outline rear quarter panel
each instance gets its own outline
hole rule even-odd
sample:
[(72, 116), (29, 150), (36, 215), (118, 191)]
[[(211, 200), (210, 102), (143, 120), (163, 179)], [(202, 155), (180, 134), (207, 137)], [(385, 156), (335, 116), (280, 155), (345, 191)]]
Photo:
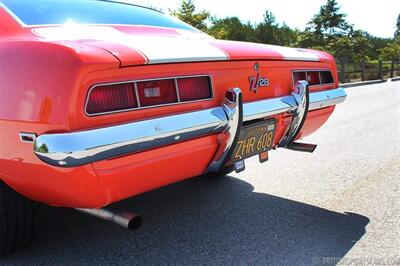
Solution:
[[(53, 192), (59, 192), (60, 186), (71, 187), (73, 183), (96, 188), (97, 180), (90, 166), (77, 169), (62, 169), (54, 168), (44, 164), (34, 155), (32, 144), (20, 142), (19, 132), (32, 132), (39, 135), (48, 132), (69, 131), (68, 118), (74, 114), (75, 99), (83, 77), (94, 71), (118, 67), (120, 62), (102, 49), (81, 47), (75, 44), (68, 45), (43, 42), (39, 40), (33, 40), (29, 34), (25, 35), (18, 34), (4, 37), (0, 38), (0, 170), (0, 179), (15, 189), (28, 197), (46, 202)], [(64, 179), (60, 182), (59, 176), (68, 176), (70, 179)], [(85, 180), (76, 180), (81, 176), (88, 176)], [(75, 186), (75, 196), (81, 190)], [(91, 193), (96, 194), (95, 188)]]

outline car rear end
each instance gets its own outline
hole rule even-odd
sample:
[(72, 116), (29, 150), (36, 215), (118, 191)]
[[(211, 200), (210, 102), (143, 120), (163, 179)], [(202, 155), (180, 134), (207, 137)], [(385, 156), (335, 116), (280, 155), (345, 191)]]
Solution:
[[(311, 100), (306, 121), (294, 138), (298, 139), (312, 133), (328, 119), (337, 104), (345, 98), (343, 92), (336, 89), (332, 62), (300, 62), (288, 61), (251, 60), (245, 61), (181, 63), (119, 68), (90, 73), (83, 79), (73, 106), (74, 110), (68, 120), (70, 129), (66, 132), (40, 134), (35, 143), (35, 151), (42, 164), (47, 164), (58, 171), (68, 171), (69, 173), (60, 173), (52, 192), (46, 194), (55, 204), (85, 207), (100, 207), (172, 183), (212, 171), (218, 171), (232, 163), (238, 136), (243, 128), (266, 123), (272, 123), (273, 141), (263, 146), (265, 151), (279, 147), (290, 129), (299, 104), (294, 96), (298, 81), (309, 79), (312, 84), (309, 88)], [(93, 185), (82, 188), (86, 177), (79, 176), (79, 181), (72, 169), (81, 169), (97, 177), (96, 190)], [(268, 85), (253, 88), (250, 81), (258, 76), (268, 80)], [(72, 200), (68, 203), (65, 194)], [(235, 153), (247, 153), (243, 150)], [(77, 192), (84, 193), (77, 197)]]
[[(31, 98), (37, 101), (29, 115), (19, 113), (24, 121), (15, 123), (3, 118), (2, 126), (8, 132), (6, 138), (17, 132), (19, 139), (12, 138), (12, 145), (7, 145), (7, 166), (2, 179), (19, 192), (29, 198), (52, 205), (80, 208), (97, 208), (176, 182), (207, 173), (222, 171), (227, 166), (234, 165), (238, 171), (249, 156), (260, 154), (264, 157), (269, 150), (281, 147), (308, 151), (310, 146), (294, 145), (295, 141), (312, 133), (325, 123), (338, 103), (344, 101), (345, 93), (338, 86), (335, 62), (328, 54), (310, 50), (214, 40), (194, 30), (178, 28), (163, 28), (151, 26), (85, 25), (67, 25), (58, 26), (39, 25), (25, 27), (31, 36), (32, 46), (58, 50), (55, 65), (38, 62), (35, 68), (23, 69), (45, 81), (32, 95), (19, 91), (27, 102)], [(47, 69), (46, 75), (37, 70)]]

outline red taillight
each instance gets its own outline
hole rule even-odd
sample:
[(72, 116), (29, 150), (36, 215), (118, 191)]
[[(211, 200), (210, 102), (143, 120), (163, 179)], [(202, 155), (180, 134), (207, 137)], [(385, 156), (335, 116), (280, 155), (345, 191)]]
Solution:
[(315, 71), (311, 72), (307, 72), (307, 80), (309, 85), (319, 85), (320, 83), (319, 72)]
[(86, 108), (86, 112), (89, 114), (95, 114), (111, 112), (122, 110), (137, 108), (137, 102), (134, 85), (133, 83), (128, 83), (126, 84), (119, 84), (99, 86), (92, 89), (89, 96)]
[(307, 81), (310, 86), (317, 85), (321, 85), (330, 84), (334, 83), (333, 77), (331, 72), (329, 71), (296, 71), (294, 72), (293, 73), (293, 79), (295, 84), (298, 81), (304, 80)]
[(324, 71), (320, 72), (321, 79), (321, 83), (324, 84), (329, 84), (334, 83), (334, 80), (331, 72), (329, 71)]
[(306, 80), (306, 72), (294, 72), (293, 75), (294, 81), (295, 83), (302, 80)]
[(169, 80), (161, 80), (138, 82), (137, 86), (141, 108), (142, 107), (153, 106), (174, 103), (178, 101), (176, 88), (174, 79)]
[(178, 79), (178, 84), (180, 99), (183, 102), (192, 101), (211, 98), (212, 96), (210, 81), (208, 77), (194, 77), (192, 78), (184, 78)]
[(160, 106), (200, 100), (204, 100), (212, 98), (212, 90), (210, 77), (206, 76), (199, 76), (197, 77), (190, 77), (150, 80), (107, 85), (95, 86), (89, 93), (86, 106), (86, 114), (93, 115), (144, 108), (145, 107)]

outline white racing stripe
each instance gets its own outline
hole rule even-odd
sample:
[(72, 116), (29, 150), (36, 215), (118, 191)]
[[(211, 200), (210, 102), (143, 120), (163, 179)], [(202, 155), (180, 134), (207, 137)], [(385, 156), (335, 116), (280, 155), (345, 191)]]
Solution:
[[(228, 60), (229, 56), (221, 49), (207, 42), (204, 33), (182, 34), (171, 36), (137, 35), (126, 34), (112, 27), (104, 26), (91, 26), (75, 24), (66, 24), (61, 27), (46, 27), (33, 29), (33, 32), (42, 37), (48, 40), (56, 41), (69, 40), (99, 40), (116, 43), (124, 46), (142, 54), (145, 56), (148, 64), (202, 61), (215, 61)], [(286, 47), (271, 45), (262, 45), (282, 55), (284, 60), (305, 61), (321, 61), (318, 56), (304, 49)]]
[(140, 52), (146, 56), (149, 64), (180, 62), (205, 61), (209, 61), (228, 60), (228, 57), (223, 50), (216, 47), (201, 40), (203, 34), (199, 34), (199, 39), (193, 38), (188, 38), (176, 36), (171, 37), (165, 36), (165, 37), (145, 35), (135, 36), (123, 33), (111, 27), (101, 26), (84, 26), (73, 24), (61, 27), (35, 28), (34, 33), (48, 40), (56, 41), (65, 40), (102, 40), (117, 43), (123, 45), (136, 51)]
[(265, 45), (269, 48), (277, 52), (283, 56), (284, 60), (303, 61), (320, 61), (320, 58), (314, 54), (307, 51), (307, 50), (299, 48), (292, 48), (280, 46), (270, 45)]
[(150, 64), (162, 63), (177, 62), (207, 61), (228, 60), (227, 56), (223, 51), (216, 47), (206, 43), (200, 40), (171, 37), (141, 36), (128, 37), (130, 43), (131, 43), (130, 47), (137, 49), (144, 53), (149, 60)]

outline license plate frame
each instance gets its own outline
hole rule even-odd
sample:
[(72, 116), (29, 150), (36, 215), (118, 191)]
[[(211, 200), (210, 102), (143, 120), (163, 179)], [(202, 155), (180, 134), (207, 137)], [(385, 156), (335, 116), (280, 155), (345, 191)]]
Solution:
[(276, 119), (270, 119), (264, 121), (244, 126), (241, 128), (238, 139), (234, 145), (236, 145), (231, 155), (231, 161), (234, 162), (240, 161), (270, 150), (273, 148), (275, 135), (276, 123)]

